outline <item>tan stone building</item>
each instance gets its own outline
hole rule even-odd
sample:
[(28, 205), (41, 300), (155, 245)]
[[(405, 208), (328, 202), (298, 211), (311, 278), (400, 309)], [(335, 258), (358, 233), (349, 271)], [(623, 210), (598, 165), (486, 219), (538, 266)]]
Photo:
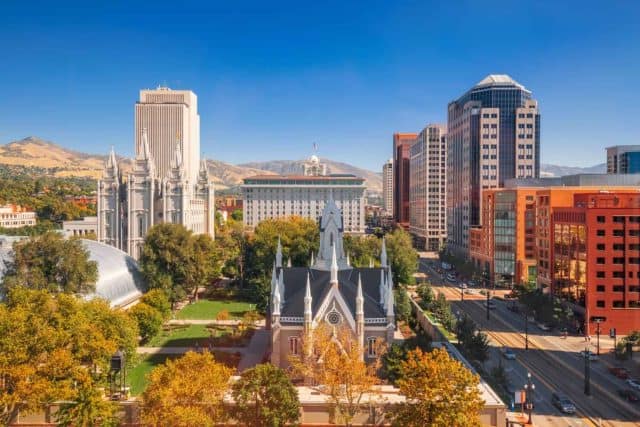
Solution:
[(302, 350), (302, 339), (323, 323), (336, 327), (345, 326), (354, 334), (362, 348), (364, 361), (376, 359), (376, 341), (380, 339), (387, 343), (392, 343), (395, 327), (393, 281), (384, 243), (381, 254), (381, 267), (355, 268), (351, 266), (343, 246), (343, 214), (331, 198), (325, 206), (320, 219), (320, 247), (317, 257), (311, 256), (310, 267), (282, 266), (282, 248), (279, 241), (272, 277), (269, 315), (271, 335), (271, 363), (284, 368), (289, 366), (289, 355), (299, 355)]

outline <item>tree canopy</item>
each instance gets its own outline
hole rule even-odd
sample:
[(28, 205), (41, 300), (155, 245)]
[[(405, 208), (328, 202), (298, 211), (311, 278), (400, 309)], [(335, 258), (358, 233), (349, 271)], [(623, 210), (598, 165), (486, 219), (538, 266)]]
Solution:
[(226, 419), (226, 413), (223, 406), (223, 400), (233, 370), (216, 361), (210, 352), (199, 353), (189, 352), (180, 358), (173, 361), (169, 359), (164, 364), (157, 367), (148, 375), (149, 383), (142, 397), (144, 405), (141, 418), (144, 424), (156, 426), (180, 426), (185, 425), (214, 426)]
[(8, 289), (19, 286), (31, 289), (67, 293), (89, 293), (95, 290), (95, 284), (98, 278), (97, 263), (89, 259), (89, 253), (80, 240), (75, 238), (67, 239), (57, 232), (48, 232), (40, 236), (36, 236), (16, 242), (13, 247), (14, 256), (7, 268), (3, 281), (3, 288)]
[(410, 285), (415, 282), (414, 273), (416, 273), (418, 264), (418, 255), (413, 247), (411, 235), (402, 228), (398, 227), (385, 236), (389, 260), (396, 282), (401, 284)]
[(251, 427), (275, 427), (296, 424), (300, 416), (299, 407), (300, 406), (297, 391), (284, 370), (267, 363), (258, 365), (242, 373), (240, 379), (232, 386), (232, 394), (235, 404), (233, 411), (234, 418), (243, 425)]
[(355, 267), (368, 267), (372, 261), (378, 267), (380, 262), (381, 240), (375, 236), (371, 235), (364, 236), (344, 235), (344, 246), (345, 252), (349, 254), (351, 263)]
[(456, 360), (451, 358), (444, 349), (435, 349), (431, 352), (424, 352), (418, 348), (409, 352), (406, 360), (402, 362), (400, 378), (396, 383), (402, 393), (407, 399), (405, 403), (396, 405), (393, 415), (393, 425), (402, 426), (425, 426), (441, 427), (458, 426), (462, 427), (480, 426), (479, 414), (483, 404), (478, 387), (479, 383), (479, 378)]

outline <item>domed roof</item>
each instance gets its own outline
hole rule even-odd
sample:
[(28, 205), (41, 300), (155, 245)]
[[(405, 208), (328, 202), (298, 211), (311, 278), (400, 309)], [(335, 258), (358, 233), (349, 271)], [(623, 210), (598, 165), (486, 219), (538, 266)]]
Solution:
[(309, 162), (314, 163), (319, 163), (319, 159), (316, 155), (312, 155), (311, 157), (310, 155)]
[(114, 307), (119, 307), (127, 305), (141, 297), (145, 287), (140, 270), (135, 260), (124, 252), (112, 246), (92, 240), (82, 239), (81, 241), (89, 252), (89, 258), (97, 262), (98, 270), (98, 279), (95, 288), (95, 292), (86, 296), (87, 299), (98, 297), (105, 299)]

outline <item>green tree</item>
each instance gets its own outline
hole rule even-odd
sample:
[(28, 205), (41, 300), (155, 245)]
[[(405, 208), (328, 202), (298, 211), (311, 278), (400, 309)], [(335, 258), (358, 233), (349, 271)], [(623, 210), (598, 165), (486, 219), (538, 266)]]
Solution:
[(424, 283), (419, 286), (417, 290), (417, 294), (421, 299), (421, 306), (426, 309), (429, 309), (435, 300), (435, 296), (432, 287), (428, 284)]
[(382, 240), (372, 235), (362, 236), (344, 235), (344, 251), (349, 254), (351, 263), (355, 267), (368, 267), (372, 261), (375, 265), (379, 265), (379, 261), (381, 249), (381, 241)]
[(3, 289), (9, 289), (17, 286), (21, 286), (31, 289), (46, 290), (52, 292), (75, 293), (88, 293), (94, 291), (98, 275), (96, 262), (89, 259), (89, 253), (79, 239), (66, 239), (58, 233), (48, 232), (42, 235), (16, 242), (13, 247), (14, 255), (13, 259), (9, 264), (3, 279)]
[(236, 209), (231, 213), (230, 218), (234, 220), (234, 221), (241, 222), (243, 221), (243, 213), (242, 209)]
[(391, 267), (395, 278), (398, 283), (409, 285), (414, 284), (415, 281), (414, 274), (417, 270), (418, 262), (418, 255), (412, 245), (412, 239), (409, 233), (398, 227), (391, 233), (386, 235), (386, 244)]
[(395, 308), (396, 314), (399, 320), (406, 322), (408, 322), (411, 317), (412, 310), (410, 300), (407, 291), (402, 287), (400, 287), (395, 290)]
[(193, 290), (193, 281), (186, 276), (191, 272), (190, 267), (192, 257), (190, 252), (194, 249), (191, 243), (192, 233), (180, 224), (163, 223), (153, 226), (147, 233), (140, 259), (141, 269), (150, 289), (162, 289), (167, 295), (172, 306), (187, 297)]
[(162, 289), (152, 289), (143, 295), (140, 300), (140, 303), (143, 303), (157, 310), (160, 314), (163, 320), (168, 320), (171, 316), (171, 305), (166, 295)]
[(209, 285), (212, 281), (220, 276), (222, 264), (218, 250), (212, 238), (206, 234), (201, 234), (197, 235), (191, 235), (189, 242), (188, 263), (185, 267), (186, 273), (185, 272), (186, 287), (193, 290), (193, 298), (197, 301), (197, 293), (199, 288)]
[(225, 276), (235, 278), (239, 281), (240, 287), (244, 287), (245, 283), (245, 259), (248, 248), (248, 240), (247, 236), (244, 232), (243, 225), (241, 221), (228, 220), (225, 224), (218, 228), (215, 242), (222, 256), (223, 267), (222, 272)]
[(232, 387), (232, 394), (235, 404), (233, 411), (233, 417), (243, 425), (254, 427), (273, 427), (297, 424), (300, 415), (299, 410), (299, 403), (297, 391), (285, 371), (270, 364), (260, 364), (242, 373), (240, 378)]
[(154, 308), (144, 303), (138, 303), (128, 311), (128, 314), (136, 321), (142, 342), (145, 343), (159, 332), (163, 322), (160, 312)]
[(408, 398), (405, 403), (396, 405), (393, 414), (393, 425), (402, 426), (425, 426), (442, 427), (457, 426), (461, 427), (474, 426), (481, 426), (479, 416), (483, 404), (478, 386), (479, 378), (456, 360), (451, 358), (444, 349), (435, 349), (431, 352), (427, 353), (418, 349), (408, 352), (407, 360), (402, 363), (401, 377), (397, 382), (400, 392)]

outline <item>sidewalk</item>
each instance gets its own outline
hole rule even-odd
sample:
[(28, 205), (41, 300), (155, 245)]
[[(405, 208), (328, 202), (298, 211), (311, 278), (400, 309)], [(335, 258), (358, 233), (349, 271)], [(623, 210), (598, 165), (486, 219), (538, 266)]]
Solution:
[[(227, 326), (236, 326), (240, 324), (241, 320), (235, 319), (226, 320), (204, 319), (172, 319), (167, 321), (167, 324), (172, 325), (204, 325)], [(261, 328), (265, 326), (265, 320), (260, 320), (254, 323), (255, 326)]]
[(266, 329), (262, 328), (257, 330), (256, 330), (248, 346), (244, 350), (243, 354), (238, 366), (238, 372), (241, 372), (263, 362), (264, 355), (266, 354), (269, 345), (270, 333)]
[[(147, 354), (151, 355), (158, 354), (168, 354), (177, 355), (186, 353), (190, 351), (198, 351), (203, 349), (203, 347), (195, 348), (197, 347), (137, 347), (137, 354)], [(216, 351), (234, 353), (240, 353), (244, 354), (248, 349), (244, 347), (213, 347), (212, 350)]]

